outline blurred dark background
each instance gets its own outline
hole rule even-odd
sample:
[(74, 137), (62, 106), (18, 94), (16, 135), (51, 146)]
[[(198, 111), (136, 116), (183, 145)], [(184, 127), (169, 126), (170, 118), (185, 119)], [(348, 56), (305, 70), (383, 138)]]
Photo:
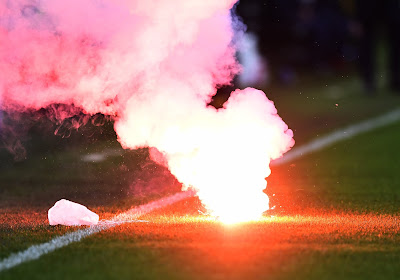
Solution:
[(377, 89), (375, 75), (379, 75), (377, 66), (378, 50), (382, 48), (387, 58), (388, 87), (400, 94), (400, 1), (396, 0), (379, 1), (375, 0), (283, 0), (242, 0), (236, 7), (237, 13), (243, 20), (247, 26), (247, 33), (253, 33), (258, 40), (258, 49), (261, 56), (267, 62), (269, 75), (268, 80), (272, 83), (289, 84), (294, 83), (301, 73), (305, 72), (314, 75), (342, 75), (348, 73), (361, 76), (366, 94), (375, 94)]

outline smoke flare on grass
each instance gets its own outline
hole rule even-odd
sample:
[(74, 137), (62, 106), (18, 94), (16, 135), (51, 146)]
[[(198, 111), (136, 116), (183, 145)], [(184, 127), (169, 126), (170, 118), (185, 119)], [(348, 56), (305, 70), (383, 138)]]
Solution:
[[(236, 90), (224, 107), (218, 110), (208, 105), (218, 86), (228, 84), (240, 68), (235, 60), (234, 25), (238, 23), (232, 16), (230, 11), (236, 0), (175, 0), (171, 1), (159, 0), (12, 0), (0, 2), (0, 105), (3, 110), (17, 110), (38, 109), (54, 104), (65, 104), (80, 108), (86, 114), (100, 113), (113, 116), (119, 140), (125, 148), (152, 147), (151, 154), (154, 159), (167, 165), (179, 181), (198, 190), (198, 195), (209, 209), (219, 216), (235, 216), (245, 220), (268, 209), (268, 197), (261, 192), (265, 185), (264, 177), (269, 175), (269, 161), (280, 156), (294, 144), (292, 133), (278, 115), (272, 102), (268, 100), (263, 92), (254, 89)], [(59, 114), (57, 118), (61, 119), (69, 115)]]

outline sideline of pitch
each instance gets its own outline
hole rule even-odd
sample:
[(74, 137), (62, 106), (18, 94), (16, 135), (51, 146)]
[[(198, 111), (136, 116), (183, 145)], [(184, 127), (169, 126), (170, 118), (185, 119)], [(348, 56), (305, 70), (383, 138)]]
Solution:
[(100, 221), (98, 225), (92, 226), (72, 232), (63, 235), (55, 238), (45, 243), (31, 246), (27, 249), (18, 253), (14, 253), (0, 262), (0, 272), (11, 268), (28, 261), (38, 259), (43, 255), (68, 245), (74, 242), (78, 242), (82, 239), (101, 231), (109, 229), (121, 224), (132, 222), (144, 222), (136, 220), (137, 218), (153, 211), (170, 205), (181, 200), (194, 196), (195, 192), (193, 191), (187, 191), (185, 192), (180, 192), (140, 206), (134, 207), (129, 210), (114, 217), (110, 220)]
[[(106, 230), (121, 224), (131, 222), (137, 222), (136, 219), (145, 214), (172, 204), (195, 195), (195, 191), (182, 192), (154, 201), (147, 204), (135, 207), (123, 213), (116, 216), (110, 221), (104, 221), (95, 226), (90, 227), (66, 234), (55, 238), (45, 243), (34, 245), (23, 251), (11, 254), (10, 256), (0, 261), (0, 272), (7, 269), (11, 268), (28, 261), (38, 259), (43, 255), (68, 245), (74, 242), (78, 242), (84, 238), (101, 231)], [(277, 165), (284, 164), (303, 156), (322, 149), (336, 143), (350, 138), (362, 133), (370, 131), (379, 127), (388, 125), (400, 120), (400, 108), (375, 118), (370, 119), (357, 124), (351, 125), (316, 139), (302, 146), (296, 148), (287, 153), (283, 158), (273, 161), (270, 165)]]
[(319, 137), (311, 141), (304, 145), (295, 148), (286, 153), (283, 157), (271, 162), (271, 166), (284, 164), (306, 155), (320, 150), (344, 140), (348, 139), (365, 132), (371, 131), (377, 128), (392, 124), (400, 120), (400, 109), (397, 109), (382, 115), (378, 117), (372, 118), (356, 124), (350, 125), (344, 128), (335, 131), (324, 136)]

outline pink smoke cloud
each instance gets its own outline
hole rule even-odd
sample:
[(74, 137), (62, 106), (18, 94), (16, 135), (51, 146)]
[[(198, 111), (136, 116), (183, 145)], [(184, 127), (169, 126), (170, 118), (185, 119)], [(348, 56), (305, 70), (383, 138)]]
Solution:
[[(235, 58), (234, 27), (235, 21), (230, 11), (236, 0), (172, 0), (69, 0), (12, 0), (0, 2), (0, 103), (1, 110), (15, 110), (40, 109), (56, 103), (70, 105), (88, 114), (102, 113), (113, 117), (119, 141), (125, 148), (154, 147), (159, 161), (163, 161), (180, 182), (197, 189), (200, 197), (211, 210), (217, 208), (215, 189), (230, 193), (230, 186), (240, 183), (253, 200), (254, 191), (261, 191), (265, 187), (264, 177), (269, 175), (269, 161), (280, 156), (294, 144), (292, 132), (279, 117), (273, 104), (262, 92), (252, 89), (234, 92), (224, 108), (218, 110), (207, 105), (219, 85), (228, 85), (240, 68)], [(250, 178), (257, 178), (249, 185), (257, 185), (252, 192), (248, 186)], [(58, 118), (63, 119), (71, 114), (59, 114)], [(268, 200), (263, 199), (264, 208), (268, 208)]]
[(216, 84), (227, 84), (237, 69), (233, 50), (229, 45), (233, 34), (230, 25), (229, 9), (234, 1), (211, 1), (204, 3), (197, 1), (104, 1), (86, 0), (60, 1), (48, 0), (36, 1), (18, 0), (1, 3), (0, 47), (1, 72), (0, 83), (2, 99), (6, 101), (3, 106), (17, 106), (39, 109), (53, 103), (74, 104), (90, 114), (96, 113), (115, 114), (123, 109), (125, 102), (133, 96), (150, 96), (156, 94), (162, 86), (159, 82), (161, 77), (169, 75), (168, 80), (185, 80), (187, 85), (196, 90), (197, 94), (206, 99), (215, 92), (214, 88)]

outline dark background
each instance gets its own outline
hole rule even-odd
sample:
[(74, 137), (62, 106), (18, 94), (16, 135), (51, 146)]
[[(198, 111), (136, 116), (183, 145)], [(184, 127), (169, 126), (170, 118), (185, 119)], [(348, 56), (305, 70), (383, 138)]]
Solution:
[(374, 76), (377, 72), (376, 60), (378, 47), (384, 48), (389, 60), (388, 66), (389, 88), (399, 92), (400, 73), (399, 69), (400, 61), (400, 1), (396, 0), (377, 1), (373, 0), (352, 0), (348, 1), (330, 0), (243, 0), (237, 6), (237, 12), (246, 24), (248, 32), (252, 32), (258, 36), (260, 53), (266, 58), (270, 66), (273, 81), (284, 84), (293, 83), (299, 72), (307, 72), (318, 75), (325, 74), (340, 75), (352, 71), (355, 75), (360, 73), (367, 94), (375, 94), (377, 87)]

